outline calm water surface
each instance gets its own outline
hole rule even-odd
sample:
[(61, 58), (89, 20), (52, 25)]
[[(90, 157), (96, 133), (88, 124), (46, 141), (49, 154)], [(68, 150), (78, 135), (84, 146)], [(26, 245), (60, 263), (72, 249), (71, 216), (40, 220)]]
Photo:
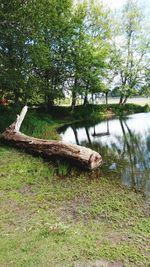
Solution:
[(116, 174), (116, 177), (121, 177), (122, 184), (131, 187), (133, 187), (138, 190), (142, 190), (148, 196), (150, 196), (150, 112), (148, 113), (143, 113), (131, 115), (123, 119), (119, 118), (111, 119), (94, 123), (90, 122), (83, 123), (77, 123), (65, 126), (59, 129), (59, 133), (62, 135), (62, 140), (76, 144), (91, 147), (102, 155), (103, 161), (103, 165), (102, 167), (106, 175), (110, 175), (110, 172)]

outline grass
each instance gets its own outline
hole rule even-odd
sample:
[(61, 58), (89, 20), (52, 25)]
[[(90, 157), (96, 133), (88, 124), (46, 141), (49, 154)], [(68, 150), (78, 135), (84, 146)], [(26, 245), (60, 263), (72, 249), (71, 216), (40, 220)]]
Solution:
[[(132, 97), (127, 100), (128, 105), (130, 103), (131, 105), (131, 103), (144, 106), (145, 105), (150, 105), (150, 97)], [(66, 98), (60, 101), (57, 101), (56, 104), (66, 106), (70, 106), (71, 104), (71, 100), (70, 98)], [(108, 97), (108, 103), (111, 104), (118, 104), (120, 99), (119, 97)], [(102, 97), (95, 101), (95, 102), (99, 104), (105, 104), (106, 102), (106, 101), (105, 97)], [(77, 105), (82, 105), (84, 101), (85, 100), (77, 99)], [(91, 103), (91, 100), (90, 101)]]
[(35, 158), (13, 149), (2, 147), (0, 149), (0, 160), (1, 168), (0, 172), (1, 180), (1, 230), (1, 266), (73, 266), (73, 262), (79, 259), (91, 259), (104, 258), (112, 260), (119, 260), (125, 263), (125, 266), (149, 266), (149, 243), (150, 233), (149, 206), (147, 206), (143, 197), (139, 194), (121, 187), (116, 180), (111, 180), (96, 173), (89, 174), (75, 170), (69, 171), (67, 175), (63, 176), (54, 171), (54, 166), (47, 163), (41, 159)]
[[(105, 177), (100, 169), (90, 173), (78, 170), (58, 161), (56, 163), (46, 162), (40, 158), (35, 158), (20, 151), (1, 144), (0, 149), (0, 192), (1, 217), (0, 266), (25, 267), (36, 266), (43, 267), (72, 267), (77, 260), (97, 259), (104, 258), (108, 260), (121, 261), (128, 267), (148, 267), (150, 260), (150, 205), (144, 198), (142, 194), (130, 190), (121, 186), (117, 174)], [(56, 127), (62, 120), (55, 119), (51, 116), (33, 112), (31, 116), (27, 116), (24, 126), (24, 131), (40, 137), (57, 138)], [(8, 111), (6, 117), (7, 123), (11, 120), (13, 116), (12, 112)], [(30, 127), (27, 126), (30, 120)]]
[[(56, 129), (60, 124), (61, 126), (61, 120), (52, 118), (53, 117), (49, 114), (45, 114), (44, 112), (36, 111), (32, 109), (29, 108), (29, 110), (25, 118), (21, 127), (21, 131), (25, 133), (26, 134), (40, 138), (49, 139), (59, 139), (59, 136)], [(0, 129), (0, 133), (4, 131), (6, 127), (8, 127), (16, 118), (16, 114), (19, 114), (21, 109), (13, 109), (9, 107), (0, 107), (0, 122), (1, 120)]]
[(117, 115), (125, 115), (129, 114), (134, 113), (146, 112), (150, 110), (150, 107), (147, 105), (143, 106), (134, 104), (128, 104), (120, 106), (117, 104), (109, 104), (106, 106), (105, 104), (97, 105), (89, 104), (86, 106), (81, 106), (83, 105), (76, 106), (74, 111), (72, 114), (71, 109), (71, 107), (69, 107), (55, 106), (50, 112), (54, 118), (55, 117), (57, 119), (67, 119), (67, 121), (77, 120), (81, 120), (81, 118), (85, 120), (89, 120), (89, 119), (93, 120), (102, 118), (106, 116)]

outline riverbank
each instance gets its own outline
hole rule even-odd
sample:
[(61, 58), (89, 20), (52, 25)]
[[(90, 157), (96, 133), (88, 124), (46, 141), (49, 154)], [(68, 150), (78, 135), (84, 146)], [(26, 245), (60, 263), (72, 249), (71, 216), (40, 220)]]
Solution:
[[(148, 267), (150, 259), (149, 243), (150, 233), (150, 207), (149, 203), (142, 194), (126, 188), (120, 185), (118, 174), (110, 173), (110, 177), (105, 177), (100, 169), (93, 172), (85, 172), (71, 167), (66, 163), (58, 161), (54, 163), (46, 162), (40, 158), (35, 158), (22, 152), (1, 144), (0, 149), (0, 156), (1, 218), (1, 228), (2, 226), (0, 247), (1, 255), (1, 266), (32, 266), (69, 267), (73, 266), (76, 261), (104, 259), (122, 262), (125, 266)], [(34, 136), (52, 139), (59, 138), (56, 129), (59, 125), (67, 122), (71, 119), (78, 119), (77, 112), (74, 117), (69, 114), (67, 109), (63, 112), (59, 108), (59, 113), (54, 115), (52, 110), (51, 115), (38, 111), (29, 111), (23, 125), (22, 131)], [(1, 130), (7, 126), (13, 121), (16, 114), (7, 109), (7, 113), (1, 113)], [(79, 106), (78, 114), (82, 115)]]
[[(119, 106), (118, 104), (111, 104), (107, 105), (103, 104), (99, 105), (94, 105), (90, 104), (86, 106), (79, 106), (81, 105), (75, 107), (74, 112), (71, 111), (71, 107), (58, 106), (50, 107), (49, 111), (45, 111), (44, 107), (40, 107), (36, 108), (29, 107), (29, 109), (25, 119), (23, 123), (22, 130), (25, 133), (37, 137), (41, 138), (58, 139), (60, 138), (57, 132), (57, 128), (65, 124), (69, 123), (69, 124), (76, 121), (89, 120), (93, 121), (103, 119), (108, 117), (117, 116), (125, 116), (131, 114), (150, 111), (150, 106), (146, 105), (144, 106), (133, 104), (128, 104)], [(0, 106), (0, 122), (1, 120), (0, 128), (0, 132), (3, 132), (5, 128), (13, 122), (16, 118), (16, 114), (20, 114), (21, 108), (13, 108), (9, 106)]]
[(52, 108), (50, 108), (49, 113), (58, 119), (62, 119), (65, 118), (71, 121), (76, 119), (79, 120), (86, 120), (98, 119), (109, 116), (113, 115), (120, 116), (124, 116), (130, 114), (145, 112), (146, 112), (150, 111), (150, 106), (148, 105), (140, 106), (142, 105), (130, 104), (121, 105), (115, 104), (111, 104), (105, 105), (107, 104), (103, 104), (97, 105), (89, 104), (85, 106), (81, 105), (76, 106), (73, 112), (72, 113), (71, 107), (61, 106), (55, 106)]

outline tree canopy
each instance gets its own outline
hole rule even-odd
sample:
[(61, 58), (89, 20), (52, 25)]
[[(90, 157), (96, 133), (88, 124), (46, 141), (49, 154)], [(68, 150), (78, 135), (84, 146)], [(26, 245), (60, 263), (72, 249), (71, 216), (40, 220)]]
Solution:
[[(28, 102), (32, 104), (43, 103), (49, 106), (54, 105), (55, 101), (64, 97), (68, 94), (72, 99), (72, 108), (74, 108), (78, 96), (84, 98), (84, 105), (89, 101), (87, 96), (102, 92), (107, 94), (110, 89), (118, 88), (120, 96), (120, 103), (126, 102), (127, 98), (142, 88), (146, 88), (149, 83), (149, 43), (148, 35), (145, 31), (142, 19), (142, 11), (134, 0), (126, 2), (121, 15), (116, 18), (112, 17), (111, 11), (102, 4), (96, 4), (95, 1), (88, 2), (84, 1), (75, 3), (71, 0), (53, 0), (35, 1), (31, 0), (27, 1), (14, 0), (10, 1), (2, 0), (1, 5), (1, 40), (0, 49), (1, 53), (0, 76), (1, 85), (0, 90), (0, 97), (6, 96), (16, 104)], [(142, 89), (145, 93), (148, 89)]]

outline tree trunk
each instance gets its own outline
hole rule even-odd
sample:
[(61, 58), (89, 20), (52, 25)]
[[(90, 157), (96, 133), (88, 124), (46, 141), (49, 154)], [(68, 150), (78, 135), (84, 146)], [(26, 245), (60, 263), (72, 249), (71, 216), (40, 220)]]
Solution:
[(72, 93), (72, 98), (71, 109), (73, 112), (76, 104), (76, 92), (74, 90)]
[(49, 111), (50, 107), (54, 106), (54, 98), (49, 94), (47, 98), (47, 108)]
[(88, 80), (85, 91), (84, 101), (83, 105), (86, 106), (88, 103), (88, 90), (89, 86), (89, 82)]
[(27, 106), (25, 106), (22, 110), (20, 115), (17, 116), (17, 120), (5, 130), (5, 131), (0, 137), (0, 139), (4, 141), (9, 144), (11, 144), (22, 149), (23, 148), (27, 150), (29, 152), (35, 154), (40, 154), (41, 156), (48, 157), (59, 157), (71, 160), (73, 162), (74, 162), (83, 167), (90, 170), (96, 168), (101, 165), (102, 159), (100, 155), (96, 152), (88, 148), (63, 142), (61, 141), (48, 140), (40, 139), (28, 136), (24, 134), (19, 131), (23, 120), (26, 114), (27, 110)]
[(88, 103), (88, 98), (87, 93), (86, 95), (85, 93), (83, 106), (86, 106)]
[(91, 96), (92, 100), (92, 104), (94, 104), (94, 96), (93, 92)]
[(77, 98), (76, 90), (77, 82), (77, 78), (75, 78), (74, 82), (74, 86), (72, 90), (72, 100), (71, 109), (73, 113), (76, 103), (76, 96)]
[(129, 96), (126, 96), (123, 101), (122, 104), (126, 104), (128, 97)]
[(106, 107), (108, 104), (108, 92), (105, 93), (106, 103)]
[(123, 96), (120, 96), (119, 105), (122, 105), (123, 101)]

